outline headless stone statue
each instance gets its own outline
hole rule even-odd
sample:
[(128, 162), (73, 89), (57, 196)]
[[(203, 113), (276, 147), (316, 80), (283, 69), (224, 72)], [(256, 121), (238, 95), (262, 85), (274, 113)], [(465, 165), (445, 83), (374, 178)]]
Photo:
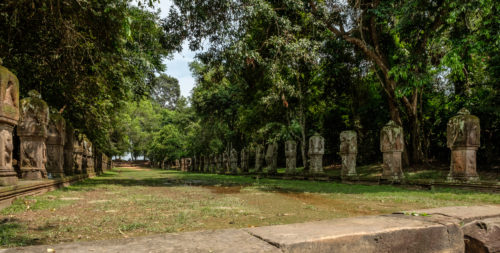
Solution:
[(357, 176), (356, 170), (356, 166), (357, 144), (357, 133), (354, 131), (342, 131), (340, 134), (340, 153), (342, 161), (341, 174), (342, 178)]
[(401, 156), (404, 149), (404, 141), (403, 128), (391, 120), (382, 128), (380, 135), (380, 149), (383, 154), (383, 168), (382, 179), (397, 181), (402, 180), (404, 177), (402, 170), (402, 163)]
[(296, 172), (296, 162), (297, 146), (296, 142), (292, 140), (290, 140), (285, 142), (285, 147), (286, 167), (286, 174), (295, 174)]
[(66, 123), (63, 117), (58, 113), (51, 113), (48, 128), (48, 133), (46, 141), (47, 151), (47, 162), (46, 167), (49, 177), (55, 178), (59, 178), (64, 177), (64, 147), (66, 135), (65, 133), (66, 129)]
[(270, 143), (268, 145), (265, 158), (267, 167), (267, 173), (272, 174), (276, 174), (277, 172), (277, 161), (278, 151), (278, 147), (277, 143)]
[(323, 167), (322, 160), (324, 152), (324, 138), (317, 133), (315, 133), (309, 140), (309, 149), (308, 153), (310, 160), (310, 173), (315, 174), (320, 174), (324, 172)]

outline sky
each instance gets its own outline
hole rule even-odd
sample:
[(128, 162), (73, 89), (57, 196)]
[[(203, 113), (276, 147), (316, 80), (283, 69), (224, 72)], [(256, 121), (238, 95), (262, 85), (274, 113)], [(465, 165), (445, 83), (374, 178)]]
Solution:
[[(190, 96), (192, 88), (194, 87), (195, 81), (189, 69), (189, 63), (193, 61), (196, 53), (190, 50), (186, 42), (183, 46), (183, 51), (179, 53), (175, 53), (173, 56), (173, 59), (169, 59), (163, 60), (167, 67), (165, 73), (179, 80), (180, 87), (182, 96), (186, 97)], [(167, 16), (169, 9), (172, 4), (171, 0), (160, 0), (159, 3), (154, 3), (161, 11), (160, 15), (163, 19)]]

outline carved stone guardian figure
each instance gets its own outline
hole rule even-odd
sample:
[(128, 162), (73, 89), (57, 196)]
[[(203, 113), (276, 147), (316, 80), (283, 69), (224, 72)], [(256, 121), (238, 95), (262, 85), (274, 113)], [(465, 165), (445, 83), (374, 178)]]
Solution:
[(340, 153), (342, 162), (341, 169), (341, 178), (355, 176), (357, 175), (356, 168), (357, 143), (357, 133), (354, 131), (348, 130), (350, 131), (342, 131), (340, 134)]
[(20, 120), (18, 130), (18, 134), (20, 138), (20, 170), (24, 179), (33, 180), (41, 179), (47, 177), (46, 164), (47, 160), (46, 153), (46, 146), (45, 142), (47, 135), (47, 128), (49, 120), (49, 109), (47, 104), (41, 98), (40, 94), (33, 90), (29, 92), (29, 97), (21, 100), (20, 105)]
[(382, 179), (398, 181), (404, 178), (402, 170), (402, 154), (404, 147), (404, 141), (403, 128), (391, 120), (382, 128), (380, 135), (380, 149), (383, 154), (383, 168)]
[(240, 157), (241, 161), (241, 168), (242, 172), (248, 172), (249, 168), (249, 153), (247, 149), (248, 148), (243, 148), (241, 151)]
[(323, 167), (322, 162), (324, 151), (324, 138), (317, 133), (315, 133), (309, 140), (309, 148), (308, 153), (310, 161), (310, 173), (315, 174), (323, 173)]
[(238, 155), (237, 151), (233, 148), (230, 153), (230, 165), (231, 173), (236, 174), (238, 170)]
[(285, 173), (288, 174), (295, 174), (296, 172), (296, 160), (297, 148), (297, 144), (294, 140), (289, 140), (285, 142), (285, 149), (286, 165), (286, 169)]
[(257, 145), (255, 149), (255, 172), (262, 172), (263, 156), (263, 149), (261, 145)]
[(83, 153), (84, 149), (83, 144), (83, 139), (78, 138), (74, 138), (73, 145), (73, 170), (75, 174), (84, 174), (83, 167)]
[(12, 134), (14, 126), (18, 125), (20, 115), (19, 108), (19, 82), (16, 76), (7, 69), (7, 68), (0, 66), (0, 186), (13, 185), (17, 183), (18, 179), (12, 164), (14, 146), (13, 145), (13, 134)]
[(457, 116), (452, 117), (448, 122), (447, 127), (447, 145), (451, 150), (451, 160), (450, 171), (448, 176), (448, 180), (475, 181), (479, 180), (479, 179), (476, 169), (476, 154), (480, 144), (480, 122), (479, 118), (471, 114), (467, 109), (464, 108), (459, 111)]
[(265, 157), (267, 168), (267, 173), (274, 174), (278, 173), (277, 172), (277, 161), (278, 151), (278, 147), (277, 143), (270, 143), (268, 145)]
[(63, 117), (58, 113), (52, 113), (50, 117), (46, 142), (47, 150), (47, 162), (46, 167), (49, 178), (59, 178), (64, 177), (64, 147), (66, 135), (65, 136), (66, 123)]

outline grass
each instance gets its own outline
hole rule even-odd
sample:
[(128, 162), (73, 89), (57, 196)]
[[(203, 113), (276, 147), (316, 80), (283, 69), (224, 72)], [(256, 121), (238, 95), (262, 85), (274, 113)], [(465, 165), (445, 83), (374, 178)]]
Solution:
[[(454, 189), (414, 190), (387, 185), (370, 186), (323, 182), (255, 178), (245, 176), (187, 173), (151, 169), (122, 168), (107, 172), (101, 176), (86, 180), (65, 188), (34, 197), (28, 197), (14, 201), (13, 205), (0, 211), (0, 244), (4, 247), (119, 238), (150, 234), (210, 229), (237, 228), (281, 224), (354, 216), (390, 213), (397, 211), (444, 206), (490, 204), (500, 204), (500, 195)], [(364, 168), (367, 174), (374, 168)]]

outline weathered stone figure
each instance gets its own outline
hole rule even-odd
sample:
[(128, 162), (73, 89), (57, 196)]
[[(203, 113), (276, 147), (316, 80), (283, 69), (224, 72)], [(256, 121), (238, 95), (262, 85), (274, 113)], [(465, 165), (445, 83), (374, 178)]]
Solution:
[(479, 118), (471, 114), (467, 109), (464, 108), (459, 111), (457, 116), (452, 117), (447, 124), (447, 145), (451, 150), (451, 160), (450, 171), (448, 176), (448, 180), (454, 180), (477, 181), (479, 178), (476, 169), (476, 153), (480, 145), (480, 122)]
[(45, 142), (47, 135), (47, 128), (49, 120), (49, 109), (47, 104), (41, 98), (40, 94), (33, 90), (29, 92), (29, 97), (21, 100), (20, 105), (20, 120), (18, 130), (18, 134), (20, 138), (20, 168), (23, 178), (33, 180), (39, 179), (47, 177), (46, 164), (47, 159), (46, 154), (46, 146)]
[(267, 168), (267, 173), (269, 173), (273, 174), (277, 173), (277, 161), (278, 151), (278, 147), (277, 143), (270, 143), (268, 145), (265, 157)]
[(191, 171), (192, 165), (192, 158), (186, 158), (185, 163), (185, 171)]
[(73, 169), (75, 174), (82, 174), (84, 173), (83, 168), (83, 149), (84, 151), (83, 143), (83, 139), (78, 138), (74, 138), (73, 145), (73, 161), (74, 169)]
[(93, 155), (92, 144), (84, 134), (83, 137), (83, 166), (82, 166), (84, 173), (92, 175), (96, 174), (95, 173), (94, 162)]
[(317, 133), (315, 133), (309, 140), (309, 148), (308, 153), (310, 160), (310, 173), (316, 174), (319, 173), (323, 173), (323, 169), (322, 160), (324, 152), (324, 138)]
[(340, 153), (342, 162), (341, 173), (341, 177), (351, 177), (357, 175), (356, 168), (357, 143), (357, 133), (354, 131), (342, 131), (340, 134)]
[(224, 173), (228, 172), (230, 167), (229, 164), (230, 160), (229, 162), (229, 156), (227, 152), (223, 152), (223, 161), (222, 168), (223, 166), (222, 172)]
[(241, 168), (242, 172), (248, 172), (249, 168), (249, 153), (247, 149), (248, 148), (243, 148), (241, 151), (240, 157), (241, 161)]
[(20, 113), (19, 112), (19, 82), (16, 76), (6, 68), (0, 66), (0, 186), (17, 184), (18, 178), (12, 164), (13, 150), (14, 149), (13, 142), (13, 136), (12, 134), (14, 126), (18, 125)]
[(257, 145), (255, 149), (255, 172), (260, 172), (262, 171), (263, 157), (263, 149), (261, 145)]
[(404, 141), (403, 128), (391, 120), (382, 128), (380, 135), (380, 149), (383, 154), (383, 169), (382, 178), (384, 179), (397, 181), (403, 179), (404, 177), (402, 170), (402, 164), (401, 157), (404, 147)]
[(66, 123), (63, 117), (58, 113), (52, 113), (50, 117), (46, 142), (47, 150), (47, 162), (46, 167), (49, 178), (57, 178), (64, 177), (64, 147), (66, 135), (65, 134)]
[(231, 173), (232, 173), (236, 174), (238, 169), (238, 155), (237, 151), (233, 148), (230, 153), (230, 165)]
[(296, 172), (296, 161), (297, 145), (295, 141), (291, 140), (285, 142), (285, 149), (286, 165), (286, 169), (285, 173), (288, 174), (295, 174)]
[(209, 156), (204, 156), (204, 163), (203, 172), (208, 172), (209, 170), (210, 165), (209, 162)]

